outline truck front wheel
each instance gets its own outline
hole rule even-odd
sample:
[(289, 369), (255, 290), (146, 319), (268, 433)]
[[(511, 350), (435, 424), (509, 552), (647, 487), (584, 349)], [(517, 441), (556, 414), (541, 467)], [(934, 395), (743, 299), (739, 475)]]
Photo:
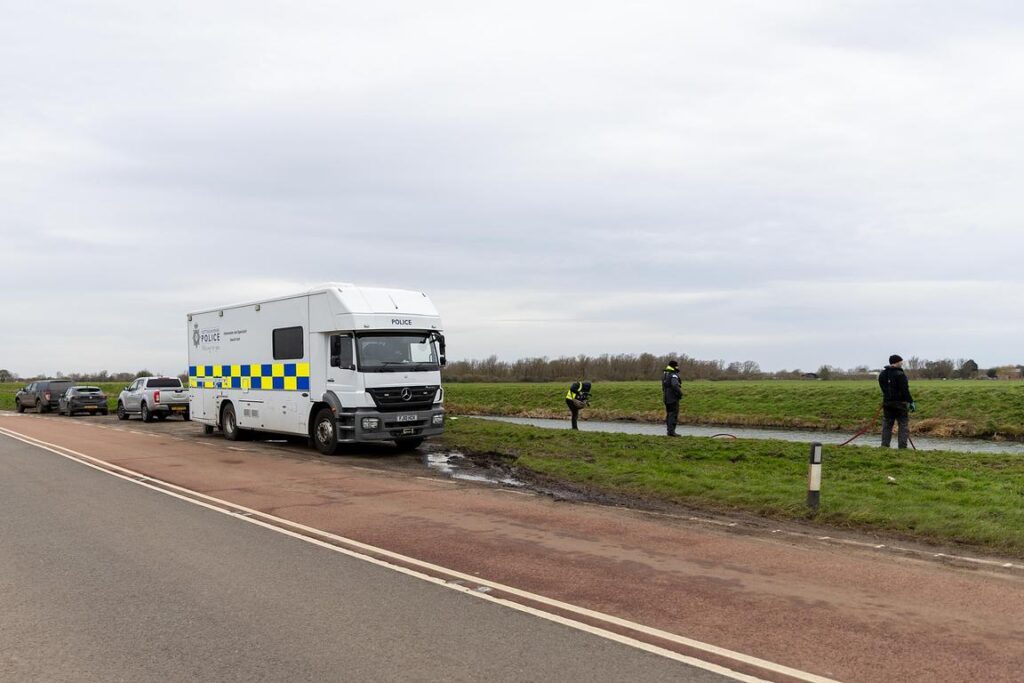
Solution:
[(128, 420), (129, 417), (123, 403), (120, 401), (118, 401), (116, 409), (116, 413), (119, 420)]
[(238, 441), (241, 437), (242, 430), (238, 427), (236, 414), (232, 404), (229, 403), (224, 406), (221, 416), (221, 429), (226, 439), (230, 441)]
[(333, 455), (337, 452), (338, 444), (337, 426), (334, 414), (332, 410), (328, 408), (323, 408), (318, 412), (313, 425), (313, 441), (318, 451), (325, 455)]

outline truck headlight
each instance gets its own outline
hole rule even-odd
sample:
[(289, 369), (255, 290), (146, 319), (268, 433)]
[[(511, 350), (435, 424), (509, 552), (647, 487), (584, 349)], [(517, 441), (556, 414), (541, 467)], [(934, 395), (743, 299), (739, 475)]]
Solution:
[(444, 414), (440, 413), (432, 416), (432, 425), (442, 425), (444, 418)]
[(367, 417), (361, 419), (361, 425), (363, 430), (376, 430), (380, 427), (380, 422), (379, 418), (373, 417)]

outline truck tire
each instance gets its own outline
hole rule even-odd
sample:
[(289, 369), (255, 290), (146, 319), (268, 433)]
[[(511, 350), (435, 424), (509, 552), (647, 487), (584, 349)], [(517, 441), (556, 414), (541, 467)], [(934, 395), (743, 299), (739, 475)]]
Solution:
[(129, 416), (122, 402), (118, 401), (116, 409), (116, 415), (119, 420), (128, 420)]
[(148, 423), (153, 422), (153, 416), (145, 402), (141, 403), (141, 417), (143, 422)]
[(26, 412), (24, 407), (21, 403), (19, 399), (16, 399), (15, 404), (16, 402), (16, 410), (18, 413), (22, 413)]
[(184, 421), (190, 421), (190, 408), (186, 408), (186, 409), (182, 415)]
[(336, 421), (333, 411), (328, 408), (323, 408), (317, 414), (313, 424), (312, 435), (313, 444), (319, 452), (325, 455), (334, 455), (338, 449), (338, 435)]
[(417, 448), (423, 443), (424, 438), (420, 437), (398, 439), (394, 442), (399, 451), (404, 452), (415, 450)]
[(231, 403), (226, 403), (222, 409), (221, 418), (221, 428), (225, 438), (230, 441), (239, 441), (242, 435), (242, 430), (238, 427), (236, 415), (235, 411)]
[(49, 407), (45, 401), (39, 400), (36, 405), (38, 414), (42, 414), (48, 412), (49, 412)]

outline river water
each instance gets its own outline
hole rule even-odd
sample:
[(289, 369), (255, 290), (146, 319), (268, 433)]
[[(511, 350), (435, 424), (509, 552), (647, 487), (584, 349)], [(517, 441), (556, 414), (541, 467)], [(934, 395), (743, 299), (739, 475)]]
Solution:
[[(817, 441), (823, 444), (839, 444), (850, 438), (855, 432), (823, 432), (777, 429), (766, 429), (713, 426), (678, 425), (677, 432), (682, 435), (708, 437), (724, 434), (746, 439), (781, 440), (808, 443)], [(1024, 443), (961, 439), (945, 439), (914, 436), (911, 431), (912, 441), (918, 450), (939, 450), (963, 452), (1024, 455)], [(664, 425), (647, 423), (586, 421), (580, 419), (579, 426), (581, 431), (588, 431), (654, 435), (665, 435)], [(569, 420), (488, 416), (473, 416), (483, 419), (555, 429), (569, 429)], [(859, 437), (851, 445), (880, 445), (880, 435), (868, 433)], [(894, 433), (893, 448), (897, 442)]]

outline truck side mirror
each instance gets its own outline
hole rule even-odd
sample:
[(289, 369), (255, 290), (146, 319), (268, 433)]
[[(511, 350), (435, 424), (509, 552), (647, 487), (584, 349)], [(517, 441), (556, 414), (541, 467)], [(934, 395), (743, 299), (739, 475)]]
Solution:
[(442, 367), (446, 365), (446, 349), (445, 338), (443, 334), (437, 333), (433, 333), (433, 337), (438, 343), (439, 363)]
[(348, 335), (334, 335), (330, 337), (330, 365), (340, 369), (351, 370), (355, 370), (354, 360), (352, 350), (352, 338)]
[(330, 337), (330, 365), (333, 367), (339, 367), (341, 362), (340, 354), (341, 348), (341, 338), (336, 335)]

